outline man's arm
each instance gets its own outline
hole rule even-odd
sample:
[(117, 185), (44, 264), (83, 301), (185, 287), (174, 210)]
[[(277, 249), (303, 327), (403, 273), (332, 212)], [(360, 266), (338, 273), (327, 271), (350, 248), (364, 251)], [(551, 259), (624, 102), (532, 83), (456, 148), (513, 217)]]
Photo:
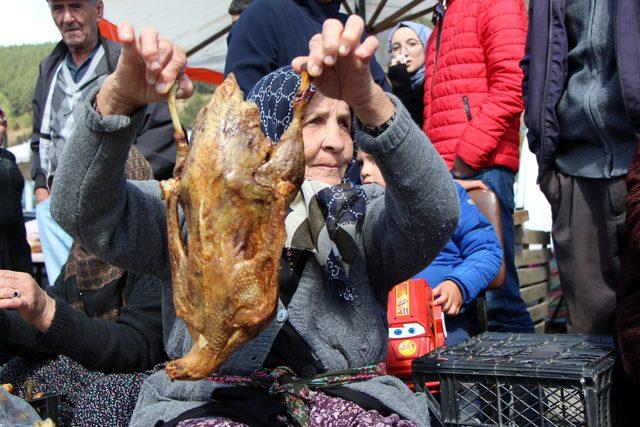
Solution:
[(519, 62), (523, 56), (526, 39), (526, 17), (523, 0), (489, 0), (479, 14), (478, 25), (479, 38), (483, 41), (487, 64), (487, 74), (489, 81), (489, 93), (472, 118), (458, 141), (456, 152), (457, 158), (475, 170), (481, 169), (486, 165), (490, 155), (497, 147), (506, 131), (519, 116), (524, 108), (521, 93), (522, 71), (519, 66)]
[(47, 188), (46, 177), (46, 173), (41, 167), (41, 161), (39, 152), (40, 140), (40, 129), (42, 121), (42, 110), (44, 107), (40, 102), (40, 96), (46, 89), (44, 83), (44, 78), (42, 72), (42, 66), (40, 66), (39, 74), (34, 91), (32, 102), (32, 133), (30, 145), (32, 152), (30, 162), (30, 173), (34, 183), (34, 187), (36, 198), (36, 203), (46, 200), (49, 196), (49, 192)]
[(146, 109), (144, 124), (138, 132), (134, 145), (147, 160), (151, 164), (155, 179), (158, 180), (168, 179), (172, 177), (176, 156), (176, 146), (173, 135), (173, 127), (170, 116), (167, 102), (149, 104)]

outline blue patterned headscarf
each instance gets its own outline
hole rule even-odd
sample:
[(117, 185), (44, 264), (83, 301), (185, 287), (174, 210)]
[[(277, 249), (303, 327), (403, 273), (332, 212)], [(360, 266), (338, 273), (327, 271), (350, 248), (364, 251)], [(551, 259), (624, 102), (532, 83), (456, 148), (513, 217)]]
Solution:
[[(421, 24), (409, 21), (402, 21), (395, 26), (389, 33), (387, 40), (387, 51), (391, 54), (392, 44), (392, 38), (397, 29), (404, 27), (408, 27), (414, 31), (422, 44), (424, 50), (426, 49), (427, 41), (432, 31), (431, 29)], [(425, 62), (420, 69), (419, 69), (411, 76), (410, 80), (412, 89), (424, 84), (425, 74), (426, 57)]]
[[(252, 101), (258, 105), (260, 111), (261, 127), (265, 135), (273, 141), (277, 143), (290, 124), (293, 117), (293, 102), (301, 82), (301, 76), (289, 66), (284, 66), (262, 78), (252, 89), (247, 96), (247, 100)], [(354, 142), (353, 156), (343, 178), (343, 183), (349, 183), (356, 185), (360, 183), (359, 170), (357, 163), (357, 146), (355, 142), (355, 132), (352, 119), (351, 137)], [(312, 83), (311, 88), (311, 97), (315, 93), (316, 89)]]
[[(327, 279), (335, 288), (341, 300), (357, 305), (361, 302), (350, 275), (350, 264), (355, 258), (357, 250), (354, 237), (360, 230), (366, 207), (366, 197), (364, 191), (352, 177), (359, 179), (359, 169), (356, 162), (357, 156), (357, 148), (354, 141), (354, 155), (345, 173), (342, 185), (332, 186), (313, 181), (304, 181), (300, 195), (294, 201), (289, 208), (285, 225), (287, 229), (286, 253), (290, 253), (292, 249), (309, 251), (313, 253), (321, 266)], [(247, 100), (252, 101), (258, 105), (260, 112), (261, 127), (265, 135), (277, 144), (293, 119), (293, 102), (301, 82), (301, 77), (289, 66), (285, 66), (263, 77), (248, 94)], [(311, 95), (317, 90), (312, 84)], [(351, 135), (354, 140), (353, 125)]]

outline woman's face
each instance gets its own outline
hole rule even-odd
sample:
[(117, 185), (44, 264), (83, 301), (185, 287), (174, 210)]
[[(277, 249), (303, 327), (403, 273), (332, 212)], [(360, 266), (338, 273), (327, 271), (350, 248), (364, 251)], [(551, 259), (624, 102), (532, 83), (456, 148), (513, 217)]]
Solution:
[(391, 53), (392, 57), (396, 57), (400, 55), (406, 58), (407, 69), (409, 73), (414, 73), (421, 68), (425, 61), (424, 47), (421, 42), (418, 36), (411, 28), (402, 26), (393, 33), (391, 41)]
[(332, 185), (340, 184), (347, 168), (353, 156), (353, 142), (351, 138), (351, 114), (348, 106), (344, 101), (331, 98), (318, 91), (313, 97), (308, 105), (304, 119), (302, 132), (304, 144), (304, 152), (306, 164), (305, 169), (305, 179), (316, 180)]

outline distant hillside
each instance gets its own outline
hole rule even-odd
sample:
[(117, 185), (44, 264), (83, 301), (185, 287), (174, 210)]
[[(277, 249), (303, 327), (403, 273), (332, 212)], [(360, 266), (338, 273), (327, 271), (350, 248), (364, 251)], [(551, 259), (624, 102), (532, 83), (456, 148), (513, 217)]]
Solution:
[(54, 47), (55, 43), (46, 43), (46, 44), (0, 47), (0, 106), (7, 112), (9, 123), (9, 139), (10, 145), (24, 141), (29, 135), (31, 131), (31, 101), (38, 74), (38, 67), (40, 62)]
[[(9, 124), (9, 145), (14, 145), (25, 141), (30, 137), (32, 129), (31, 102), (35, 85), (38, 75), (38, 69), (40, 61), (51, 52), (56, 43), (46, 43), (46, 44), (0, 47), (0, 106), (7, 112)], [(178, 106), (183, 124), (187, 129), (191, 128), (197, 112), (209, 99), (214, 87), (198, 82), (195, 86), (195, 95), (189, 100), (179, 102)]]

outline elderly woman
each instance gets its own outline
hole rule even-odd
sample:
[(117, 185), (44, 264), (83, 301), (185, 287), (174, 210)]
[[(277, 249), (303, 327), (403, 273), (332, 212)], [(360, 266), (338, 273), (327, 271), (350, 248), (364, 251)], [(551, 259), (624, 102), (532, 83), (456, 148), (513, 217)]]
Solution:
[[(143, 373), (166, 359), (162, 340), (161, 299), (159, 280), (155, 276), (130, 273), (106, 263), (89, 253), (76, 241), (72, 246), (68, 259), (55, 283), (44, 292), (29, 274), (14, 271), (0, 270), (0, 350), (14, 358), (0, 369), (0, 383), (12, 383), (16, 393), (24, 398), (27, 394), (26, 380), (32, 384), (34, 393), (55, 394), (60, 396), (58, 419), (59, 425), (100, 425), (123, 426), (128, 424), (142, 382), (150, 373)], [(131, 179), (148, 180), (153, 178), (151, 166), (133, 146), (125, 165), (125, 173)]]
[(5, 113), (0, 107), (0, 232), (0, 269), (9, 269), (26, 272), (33, 272), (30, 248), (27, 242), (22, 206), (22, 195), (24, 187), (24, 180), (21, 172), (16, 162), (15, 156), (7, 149), (7, 137), (8, 125)]
[(431, 33), (431, 29), (421, 24), (409, 21), (402, 21), (389, 32), (387, 43), (387, 49), (392, 59), (387, 73), (392, 86), (393, 94), (399, 98), (410, 113), (414, 121), (422, 128), (423, 123), (425, 66), (425, 49), (427, 41)]
[[(306, 203), (292, 205), (286, 220), (289, 232), (283, 254), (278, 317), (255, 339), (240, 348), (212, 378), (198, 382), (170, 381), (163, 371), (151, 376), (143, 386), (131, 425), (154, 425), (161, 420), (173, 425), (272, 425), (277, 424), (327, 425), (330, 419), (365, 425), (429, 425), (426, 396), (412, 393), (401, 381), (385, 375), (383, 365), (387, 344), (386, 300), (391, 286), (423, 269), (448, 240), (457, 222), (458, 206), (454, 185), (440, 157), (395, 96), (385, 94), (373, 81), (368, 65), (378, 45), (372, 36), (360, 43), (364, 22), (354, 15), (344, 26), (337, 20), (326, 21), (322, 32), (310, 41), (310, 56), (296, 58), (292, 65), (297, 72), (306, 66), (317, 88), (305, 115), (303, 132), (307, 179), (300, 190), (305, 201), (316, 199), (325, 221), (308, 221)], [(146, 102), (158, 101), (177, 77), (181, 96), (188, 96), (193, 86), (181, 73), (186, 63), (183, 51), (146, 29), (136, 39), (130, 24), (121, 24), (119, 34), (125, 45), (118, 69), (107, 80), (95, 98), (95, 108), (86, 103), (78, 131), (71, 140), (57, 179), (65, 182), (54, 189), (52, 208), (57, 221), (95, 252), (126, 269), (157, 273), (163, 281), (167, 338), (164, 345), (170, 357), (179, 357), (189, 350), (192, 343), (183, 323), (175, 318), (171, 295), (165, 209), (157, 183), (126, 182), (122, 173), (122, 160), (143, 117), (136, 111)], [(296, 73), (281, 69), (263, 79), (250, 96), (260, 104), (264, 130), (276, 142), (292, 109), (286, 98), (299, 85)], [(355, 186), (341, 182), (354, 158), (354, 139), (378, 160), (388, 185), (386, 194), (377, 186)], [(327, 242), (342, 255), (337, 259), (322, 258), (325, 248), (315, 246), (312, 232), (326, 226), (334, 240)], [(270, 373), (261, 377), (263, 386), (277, 380), (272, 387), (232, 387), (263, 367)], [(101, 193), (99, 200), (92, 196), (92, 191)], [(298, 230), (309, 234), (300, 240)], [(310, 227), (295, 227), (307, 222)]]

